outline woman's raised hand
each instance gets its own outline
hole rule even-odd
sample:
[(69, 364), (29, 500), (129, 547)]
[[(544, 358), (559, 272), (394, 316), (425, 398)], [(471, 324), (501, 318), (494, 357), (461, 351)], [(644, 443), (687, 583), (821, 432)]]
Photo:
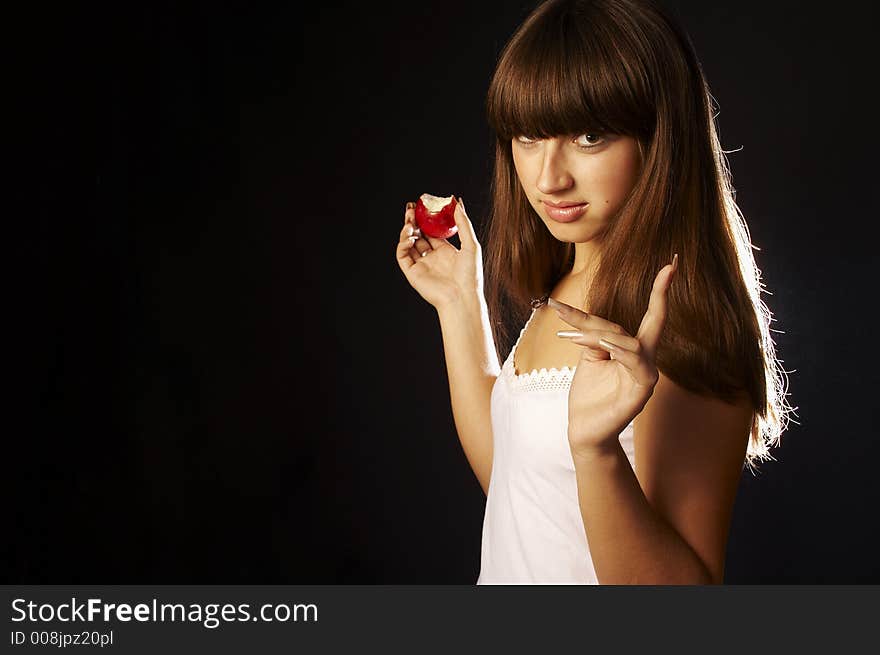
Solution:
[(456, 248), (446, 239), (439, 239), (422, 234), (415, 222), (415, 202), (406, 203), (404, 222), (396, 252), (397, 262), (410, 285), (430, 304), (439, 310), (462, 299), (479, 297), (483, 292), (482, 252), (473, 227), (467, 215), (462, 200), (458, 199), (454, 215), (461, 248)]
[(585, 455), (619, 445), (619, 434), (643, 409), (652, 395), (659, 378), (655, 355), (666, 320), (668, 291), (678, 267), (678, 257), (676, 253), (671, 264), (663, 267), (656, 275), (646, 312), (635, 336), (630, 335), (620, 326), (605, 319), (551, 299), (549, 303), (557, 312), (560, 318), (577, 330), (557, 332), (557, 336), (570, 339), (584, 348), (569, 390), (568, 436), (572, 455)]

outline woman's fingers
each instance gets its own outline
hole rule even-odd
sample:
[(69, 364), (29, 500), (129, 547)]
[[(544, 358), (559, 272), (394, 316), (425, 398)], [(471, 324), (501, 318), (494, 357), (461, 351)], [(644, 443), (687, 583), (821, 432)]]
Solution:
[(673, 256), (673, 262), (665, 266), (656, 275), (649, 300), (649, 304), (636, 335), (644, 343), (646, 350), (650, 352), (652, 357), (656, 351), (667, 316), (668, 306), (668, 291), (678, 267), (678, 253)]
[(598, 341), (602, 338), (621, 348), (640, 354), (642, 349), (639, 340), (633, 337), (610, 330), (596, 329), (590, 329), (588, 330), (581, 330), (561, 331), (557, 332), (557, 336), (561, 338), (567, 338), (579, 345), (587, 346), (595, 348), (602, 348)]
[(556, 311), (558, 316), (566, 323), (580, 330), (591, 330), (602, 329), (629, 336), (627, 332), (619, 325), (595, 315), (584, 312), (579, 309), (558, 301), (553, 298), (548, 298), (548, 304)]
[[(415, 203), (407, 202), (405, 212), (404, 226), (401, 231), (397, 255), (402, 267), (406, 270), (418, 260), (428, 255), (434, 250), (444, 248), (452, 248), (456, 250), (447, 240), (435, 238), (422, 233), (415, 222)], [(402, 262), (402, 258), (409, 258), (409, 267)]]
[(659, 378), (659, 372), (645, 350), (640, 344), (635, 350), (617, 342), (621, 341), (621, 335), (607, 335), (598, 341), (599, 346), (609, 353), (610, 358), (617, 361), (626, 368), (638, 384), (649, 387), (655, 386)]
[(413, 203), (407, 203), (405, 212), (404, 225), (400, 233), (396, 253), (397, 260), (403, 272), (406, 273), (410, 267), (414, 265), (416, 260), (420, 258), (420, 253), (416, 246), (419, 233), (418, 229), (412, 225), (411, 210)]
[(418, 253), (414, 247), (415, 237), (407, 236), (407, 228), (405, 227), (401, 232), (400, 239), (396, 251), (396, 257), (401, 268), (405, 273), (415, 263), (414, 259), (419, 257)]
[(415, 203), (409, 202), (406, 209), (404, 230), (407, 236), (412, 236), (416, 238), (413, 241), (412, 248), (414, 252), (412, 256), (416, 260), (432, 249), (432, 244), (428, 242), (415, 222)]
[(640, 384), (649, 386), (655, 383), (658, 377), (656, 368), (645, 349), (637, 338), (611, 331), (603, 330), (588, 330), (584, 331), (561, 331), (556, 334), (562, 337), (568, 337), (573, 342), (586, 347), (598, 349), (608, 353), (610, 358), (620, 362)]
[(406, 206), (405, 215), (404, 226), (408, 225), (412, 226), (414, 235), (417, 237), (421, 237), (421, 231), (415, 222), (415, 203), (409, 201)]
[(476, 250), (480, 248), (473, 226), (469, 219), (462, 199), (458, 198), (457, 205), (454, 214), (462, 249), (467, 250)]
[[(678, 267), (678, 255), (676, 254), (671, 265), (665, 266), (655, 277), (648, 308), (637, 332), (637, 342), (647, 361), (653, 362), (658, 342), (666, 320), (668, 302), (667, 297), (669, 287)], [(622, 327), (595, 315), (586, 313), (550, 297), (548, 304), (557, 311), (557, 315), (566, 323), (583, 332), (591, 330), (602, 329), (627, 337), (632, 338)]]
[(426, 235), (423, 235), (420, 241), (426, 241), (429, 245), (431, 250), (436, 250), (444, 248), (451, 248), (457, 251), (455, 247), (445, 239), (440, 239)]
[(631, 351), (619, 347), (602, 338), (599, 343), (604, 350), (609, 353), (609, 357), (624, 366), (638, 383), (649, 386), (657, 382), (651, 373), (652, 368), (644, 358)]

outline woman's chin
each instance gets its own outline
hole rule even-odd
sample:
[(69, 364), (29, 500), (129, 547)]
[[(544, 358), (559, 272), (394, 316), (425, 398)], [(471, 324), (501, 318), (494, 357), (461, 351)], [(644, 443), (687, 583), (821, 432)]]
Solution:
[(555, 239), (561, 242), (577, 244), (590, 241), (597, 236), (588, 226), (569, 224), (563, 224), (553, 223), (547, 225), (548, 230)]

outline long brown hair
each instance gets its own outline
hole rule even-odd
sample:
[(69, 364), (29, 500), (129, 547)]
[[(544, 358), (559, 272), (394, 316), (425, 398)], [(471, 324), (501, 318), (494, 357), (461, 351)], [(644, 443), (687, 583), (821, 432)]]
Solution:
[(713, 100), (690, 39), (673, 15), (653, 0), (549, 0), (539, 5), (515, 32), (501, 53), (487, 94), (487, 119), (496, 136), (494, 173), (485, 244), (487, 299), (499, 359), (512, 347), (511, 324), (499, 318), (510, 315), (519, 326), (537, 301), (541, 303), (573, 264), (574, 244), (556, 241), (531, 207), (517, 178), (510, 142), (517, 135), (542, 138), (593, 132), (627, 135), (636, 139), (643, 159), (640, 177), (604, 235), (591, 287), (584, 292), (589, 311), (617, 323), (634, 336), (643, 317), (656, 273), (679, 252), (679, 269), (668, 296), (668, 318), (656, 355), (656, 364), (669, 378), (690, 391), (733, 402), (738, 395), (747, 394), (755, 411), (745, 465), (767, 459), (787, 426), (786, 371), (781, 368), (770, 333), (771, 313), (760, 297), (763, 285), (753, 255), (748, 227), (737, 205), (726, 158), (717, 137)]

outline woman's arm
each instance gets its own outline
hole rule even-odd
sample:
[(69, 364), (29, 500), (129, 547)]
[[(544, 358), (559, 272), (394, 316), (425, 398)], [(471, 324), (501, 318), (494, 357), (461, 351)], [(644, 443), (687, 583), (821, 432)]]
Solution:
[[(579, 329), (571, 340), (585, 346), (569, 391), (568, 439), (576, 471), (578, 498), (585, 530), (598, 580), (604, 584), (683, 584), (722, 583), (728, 527), (753, 419), (752, 407), (744, 396), (735, 405), (693, 394), (673, 382), (656, 367), (655, 356), (666, 319), (667, 294), (679, 262), (676, 254), (671, 265), (664, 266), (655, 278), (648, 307), (635, 336), (629, 335), (623, 327), (603, 318), (550, 299), (563, 321)], [(632, 420), (634, 424), (635, 473), (622, 450), (618, 435)]]
[(752, 409), (745, 398), (735, 406), (698, 396), (681, 388), (661, 373), (654, 392), (643, 411), (634, 419), (636, 472), (632, 468), (618, 441), (616, 448), (574, 453), (579, 503), (596, 573), (601, 584), (722, 584), (727, 536), (752, 421)]
[(464, 452), (483, 490), (487, 494), (492, 464), (492, 443), (490, 405), (492, 387), (500, 371), (483, 293), (482, 250), (461, 198), (459, 198), (454, 215), (461, 248), (456, 248), (446, 240), (417, 234), (413, 202), (407, 203), (404, 225), (401, 231), (397, 248), (397, 262), (412, 287), (437, 310), (440, 320), (454, 419)]
[(440, 320), (453, 416), (463, 450), (483, 490), (487, 495), (492, 466), (493, 448), (490, 403), (492, 389), (500, 370), (485, 301), (481, 295), (474, 294), (437, 308)]

